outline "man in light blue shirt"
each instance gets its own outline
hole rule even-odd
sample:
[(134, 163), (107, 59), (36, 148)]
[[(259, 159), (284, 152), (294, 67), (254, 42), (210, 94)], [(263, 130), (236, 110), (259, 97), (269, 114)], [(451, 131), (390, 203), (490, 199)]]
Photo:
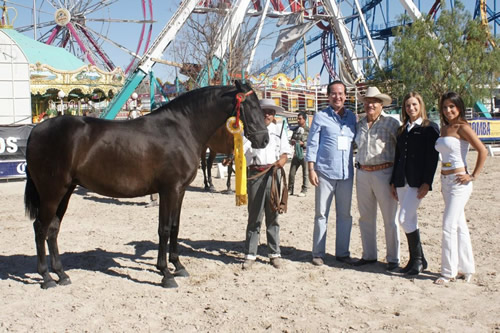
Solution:
[(353, 142), (356, 132), (356, 117), (354, 113), (344, 107), (346, 96), (346, 87), (342, 81), (334, 81), (328, 85), (327, 90), (329, 106), (316, 114), (311, 124), (307, 144), (306, 159), (308, 163), (309, 177), (310, 182), (315, 188), (315, 211), (312, 256), (312, 263), (317, 266), (323, 265), (326, 251), (326, 242), (328, 218), (331, 204), (334, 196), (336, 208), (336, 239), (335, 254), (337, 261), (349, 264), (353, 263), (349, 251), (350, 237), (352, 225), (351, 206), (354, 170), (353, 165)]

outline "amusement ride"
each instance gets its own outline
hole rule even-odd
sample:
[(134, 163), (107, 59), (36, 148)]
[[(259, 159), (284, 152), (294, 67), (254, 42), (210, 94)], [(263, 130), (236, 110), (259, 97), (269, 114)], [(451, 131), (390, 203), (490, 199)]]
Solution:
[[(224, 60), (231, 40), (237, 36), (239, 27), (246, 18), (258, 19), (258, 31), (246, 70), (251, 75), (284, 73), (288, 75), (308, 77), (308, 62), (319, 59), (322, 63), (320, 72), (327, 75), (329, 79), (340, 78), (350, 84), (361, 83), (366, 80), (366, 68), (375, 66), (384, 67), (384, 54), (390, 46), (393, 28), (405, 23), (396, 18), (405, 12), (411, 21), (419, 19), (425, 14), (437, 16), (442, 1), (404, 0), (248, 0), (179, 0), (177, 9), (153, 41), (152, 36), (152, 25), (163, 23), (153, 20), (153, 0), (127, 1), (127, 7), (136, 6), (139, 10), (131, 10), (137, 18), (118, 18), (114, 16), (113, 6), (123, 5), (124, 1), (74, 0), (34, 0), (32, 7), (16, 0), (4, 2), (13, 7), (31, 8), (34, 24), (14, 28), (26, 34), (32, 33), (35, 38), (47, 44), (64, 47), (86, 62), (107, 70), (113, 70), (116, 63), (108, 49), (115, 48), (131, 57), (124, 67), (128, 76), (123, 88), (115, 97), (101, 116), (112, 120), (143, 79), (152, 73), (152, 68), (158, 62), (176, 64), (172, 61), (161, 58), (190, 15), (205, 14), (215, 11), (224, 12), (225, 17), (211, 63), (211, 71), (205, 68), (200, 71), (197, 82), (199, 86), (207, 85), (213, 71), (224, 65)], [(284, 52), (259, 68), (251, 65), (258, 50), (260, 34), (266, 21), (271, 19), (294, 21), (296, 25), (312, 22), (310, 31), (291, 41)], [(473, 16), (489, 27), (492, 35), (496, 36), (500, 21), (497, 0), (475, 0)], [(124, 24), (137, 26), (137, 34), (133, 36), (127, 34), (127, 43), (113, 39), (108, 33)], [(445, 3), (453, 8), (454, 0)], [(130, 39), (136, 40), (131, 45)]]
[[(112, 71), (116, 66), (114, 56), (128, 57), (128, 62), (124, 62), (122, 69), (127, 73), (133, 66), (137, 59), (149, 48), (152, 37), (153, 17), (154, 12), (151, 0), (143, 0), (126, 2), (120, 1), (82, 0), (78, 1), (72, 0), (33, 0), (32, 5), (27, 5), (25, 1), (14, 0), (12, 1), (3, 1), (9, 6), (15, 8), (18, 14), (31, 15), (32, 19), (30, 24), (14, 27), (19, 32), (24, 33), (43, 43), (64, 48), (88, 63), (96, 66), (103, 70)], [(119, 5), (130, 8), (128, 17), (115, 17), (116, 10)], [(120, 30), (132, 31), (132, 34), (117, 34)]]

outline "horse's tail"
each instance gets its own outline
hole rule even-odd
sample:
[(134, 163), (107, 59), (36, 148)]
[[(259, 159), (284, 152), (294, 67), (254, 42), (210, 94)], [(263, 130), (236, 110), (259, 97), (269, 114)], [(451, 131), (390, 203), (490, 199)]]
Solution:
[(37, 218), (39, 212), (40, 204), (40, 197), (35, 185), (32, 179), (28, 170), (26, 170), (26, 175), (27, 179), (26, 182), (24, 198), (26, 216), (27, 214), (32, 219)]

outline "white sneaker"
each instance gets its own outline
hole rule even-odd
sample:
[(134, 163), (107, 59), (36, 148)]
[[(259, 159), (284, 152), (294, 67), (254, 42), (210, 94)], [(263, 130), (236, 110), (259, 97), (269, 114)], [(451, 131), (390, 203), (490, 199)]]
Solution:
[(297, 194), (298, 197), (304, 197), (307, 195), (303, 192), (299, 192), (301, 193)]

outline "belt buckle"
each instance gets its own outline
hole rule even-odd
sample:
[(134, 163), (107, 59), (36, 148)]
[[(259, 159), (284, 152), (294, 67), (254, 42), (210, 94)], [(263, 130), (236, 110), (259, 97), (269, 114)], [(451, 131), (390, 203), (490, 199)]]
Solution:
[(452, 167), (451, 162), (443, 162), (442, 165), (444, 167), (451, 167), (451, 165)]

